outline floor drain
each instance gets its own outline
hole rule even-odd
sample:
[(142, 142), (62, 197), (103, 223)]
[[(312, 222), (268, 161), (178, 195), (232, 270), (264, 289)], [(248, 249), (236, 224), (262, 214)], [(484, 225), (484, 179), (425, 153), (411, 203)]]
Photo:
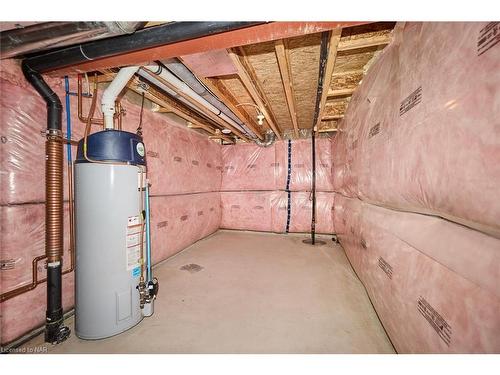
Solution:
[(183, 266), (179, 269), (184, 271), (188, 271), (191, 273), (195, 273), (200, 271), (204, 268), (202, 266), (195, 264), (188, 264)]

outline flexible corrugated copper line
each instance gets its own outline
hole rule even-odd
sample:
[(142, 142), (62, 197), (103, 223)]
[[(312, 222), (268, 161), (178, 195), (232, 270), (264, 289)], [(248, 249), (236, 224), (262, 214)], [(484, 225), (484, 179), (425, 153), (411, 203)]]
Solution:
[(57, 262), (61, 260), (63, 245), (63, 144), (60, 136), (49, 136), (46, 143), (46, 176), (45, 180), (46, 190), (46, 226), (45, 230), (46, 238), (46, 253), (48, 263)]

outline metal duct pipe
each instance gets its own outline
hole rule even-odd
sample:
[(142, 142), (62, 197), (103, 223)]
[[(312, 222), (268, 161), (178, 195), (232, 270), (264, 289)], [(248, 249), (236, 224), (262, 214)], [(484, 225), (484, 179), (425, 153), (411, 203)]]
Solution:
[(260, 146), (263, 147), (268, 147), (272, 145), (275, 141), (276, 140), (276, 136), (274, 132), (270, 129), (266, 131), (264, 141), (260, 141), (259, 139), (255, 139), (255, 143)]
[[(142, 67), (149, 70), (149, 72), (139, 71), (139, 74), (147, 79), (151, 76), (150, 72), (160, 77), (167, 82), (171, 84), (180, 91), (190, 97), (229, 124), (243, 133), (247, 132), (242, 127), (220, 110), (198, 94), (187, 85), (168, 70), (162, 67), (163, 66), (158, 64), (156, 65), (146, 66)], [(167, 87), (158, 80), (156, 84), (163, 89)], [(249, 133), (254, 137), (253, 133)]]
[(45, 235), (45, 248), (47, 260), (47, 300), (46, 319), (45, 342), (58, 343), (65, 340), (70, 334), (69, 328), (63, 326), (62, 291), (62, 266), (63, 244), (63, 145), (61, 120), (62, 114), (62, 104), (56, 93), (49, 87), (40, 74), (29, 66), (25, 60), (22, 64), (22, 70), (26, 79), (42, 97), (47, 102), (47, 126), (46, 159), (45, 165), (46, 173), (46, 212)]
[(142, 79), (143, 81), (147, 81), (152, 84), (159, 88), (170, 96), (196, 111), (199, 111), (195, 106), (165, 85), (157, 79), (156, 79), (154, 74), (150, 74), (150, 73), (143, 70), (138, 70), (138, 74)]
[(173, 22), (167, 24), (148, 28), (137, 31), (133, 34), (114, 37), (112, 40), (99, 40), (67, 47), (28, 58), (28, 63), (33, 69), (43, 73), (64, 67), (78, 64), (92, 60), (131, 52), (148, 48), (171, 44), (177, 42), (225, 32), (251, 26), (263, 23), (261, 22)]
[(146, 22), (45, 22), (22, 28), (5, 31), (0, 34), (0, 42), (1, 58), (10, 58), (18, 55), (37, 52), (57, 47), (120, 35), (133, 33), (139, 28), (144, 26)]
[(172, 73), (185, 83), (195, 92), (209, 103), (215, 107), (240, 126), (248, 134), (252, 134), (251, 130), (247, 128), (243, 122), (222, 102), (211, 93), (198, 79), (185, 65), (176, 58), (165, 60), (162, 62)]

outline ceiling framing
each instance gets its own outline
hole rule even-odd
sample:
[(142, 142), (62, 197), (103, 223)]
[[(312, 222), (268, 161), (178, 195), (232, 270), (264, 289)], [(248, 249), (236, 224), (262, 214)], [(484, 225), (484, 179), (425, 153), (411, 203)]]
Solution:
[[(347, 109), (351, 98), (372, 63), (381, 50), (390, 43), (395, 23), (370, 23), (329, 30), (329, 46), (318, 119), (313, 125), (318, 84), (321, 32), (312, 33), (276, 40), (272, 38), (263, 42), (181, 56), (177, 56), (215, 96), (219, 98), (261, 141), (269, 128), (276, 134), (278, 139), (307, 136), (314, 127), (320, 133), (334, 132)], [(155, 111), (162, 113), (168, 112), (173, 113), (185, 120), (189, 127), (205, 132), (212, 139), (234, 142), (234, 135), (238, 141), (248, 142), (252, 139), (241, 133), (188, 97), (184, 98), (196, 106), (196, 111), (150, 87), (144, 96), (155, 104)], [(134, 91), (141, 93), (143, 89), (138, 89), (136, 78), (128, 87)], [(257, 113), (262, 113), (265, 118), (263, 125), (257, 123)], [(232, 135), (226, 136), (220, 132), (224, 128), (232, 130)], [(104, 74), (111, 75), (110, 70), (100, 69)]]

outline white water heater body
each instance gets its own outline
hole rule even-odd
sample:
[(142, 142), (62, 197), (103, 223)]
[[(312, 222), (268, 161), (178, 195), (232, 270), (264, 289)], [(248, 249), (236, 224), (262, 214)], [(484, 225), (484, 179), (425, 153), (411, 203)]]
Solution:
[[(75, 164), (75, 220), (76, 242), (75, 297), (75, 330), (78, 337), (84, 339), (101, 339), (121, 333), (139, 323), (143, 318), (138, 287), (141, 275), (142, 249), (144, 238), (144, 226), (142, 208), (142, 189), (139, 185), (141, 168), (145, 173), (145, 164), (131, 164), (136, 159), (143, 160), (144, 147), (140, 138), (134, 134), (120, 131), (109, 130), (93, 134), (89, 138), (89, 155), (107, 163), (87, 161), (79, 147), (79, 157)], [(122, 155), (117, 155), (116, 150), (124, 149)]]

